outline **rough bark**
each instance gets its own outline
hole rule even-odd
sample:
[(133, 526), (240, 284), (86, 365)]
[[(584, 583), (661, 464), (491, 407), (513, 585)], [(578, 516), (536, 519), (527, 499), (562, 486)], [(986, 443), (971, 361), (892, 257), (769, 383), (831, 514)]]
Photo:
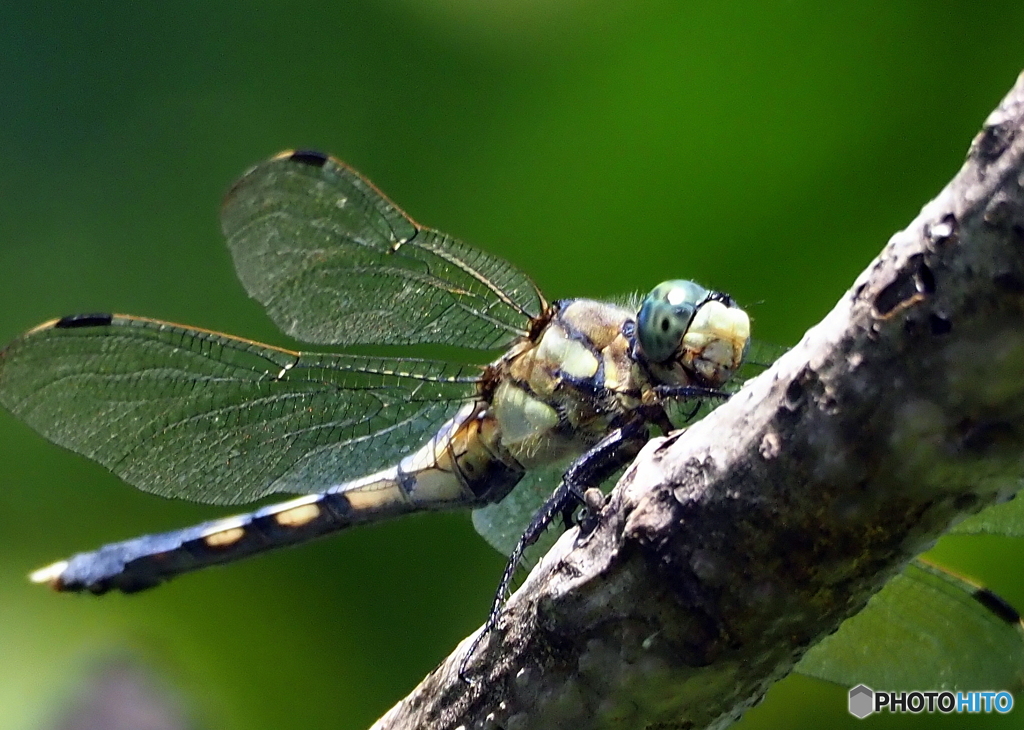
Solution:
[(474, 684), (464, 684), (455, 674), (469, 639), (374, 726), (378, 728), (470, 728), (725, 727), (789, 672), (804, 650), (835, 629), (913, 557), (928, 548), (956, 521), (1016, 492), (1024, 466), (1024, 74), (974, 139), (962, 170), (904, 231), (896, 234), (831, 311), (794, 349), (701, 423), (648, 446), (617, 485), (591, 534), (566, 533), (508, 604), (501, 621), (470, 662)]

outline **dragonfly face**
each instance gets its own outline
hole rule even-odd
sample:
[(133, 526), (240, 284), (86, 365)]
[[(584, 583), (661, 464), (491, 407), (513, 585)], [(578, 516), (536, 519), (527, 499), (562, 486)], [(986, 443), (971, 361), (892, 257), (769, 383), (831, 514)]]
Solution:
[(742, 364), (749, 345), (750, 323), (746, 313), (737, 307), (728, 295), (709, 291), (691, 281), (673, 280), (658, 285), (644, 300), (637, 316), (637, 333), (642, 355), (646, 357), (660, 380), (667, 385), (684, 385), (697, 378), (711, 387), (722, 387)]
[[(510, 264), (414, 222), (355, 171), (321, 153), (287, 152), (251, 169), (227, 194), (221, 218), (239, 277), (283, 331), (299, 339), (331, 345), (439, 343), (504, 352), (486, 368), (417, 359), (295, 352), (196, 328), (126, 315), (98, 314), (66, 317), (32, 329), (0, 352), (0, 403), (52, 441), (102, 463), (135, 487), (162, 495), (221, 504), (247, 502), (278, 491), (306, 495), (250, 513), (106, 546), (37, 571), (33, 579), (63, 590), (140, 590), (187, 571), (301, 541), (352, 525), (421, 510), (483, 507), (503, 500), (529, 473), (570, 460), (563, 498), (571, 500), (624, 464), (648, 437), (649, 423), (668, 429), (665, 404), (717, 396), (744, 359), (750, 319), (729, 297), (681, 280), (658, 285), (638, 311), (581, 298), (548, 305), (528, 277)], [(483, 528), (486, 537), (509, 552), (507, 544)]]

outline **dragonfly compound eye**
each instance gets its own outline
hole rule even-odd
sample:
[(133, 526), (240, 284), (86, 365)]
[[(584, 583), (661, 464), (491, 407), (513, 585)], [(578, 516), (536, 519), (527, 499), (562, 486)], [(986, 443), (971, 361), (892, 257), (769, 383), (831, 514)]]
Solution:
[(662, 363), (671, 359), (676, 353), (700, 303), (707, 299), (709, 291), (693, 282), (684, 280), (670, 280), (660, 284), (644, 299), (637, 318), (639, 342), (644, 354), (651, 362)]
[[(748, 315), (726, 295), (711, 292), (690, 281), (674, 280), (659, 284), (645, 300), (638, 315), (638, 336), (644, 355), (654, 364), (671, 366), (672, 361), (691, 374), (696, 374), (704, 384), (714, 387), (722, 386), (740, 366), (749, 344), (750, 324)], [(670, 379), (666, 372), (661, 377)]]

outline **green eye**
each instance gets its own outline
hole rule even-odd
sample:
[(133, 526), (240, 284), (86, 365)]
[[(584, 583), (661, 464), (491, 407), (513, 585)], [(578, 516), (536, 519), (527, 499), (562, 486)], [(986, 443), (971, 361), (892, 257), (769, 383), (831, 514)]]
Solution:
[(691, 281), (683, 280), (670, 280), (660, 284), (644, 299), (637, 318), (637, 329), (640, 345), (644, 353), (650, 361), (659, 363), (669, 360), (679, 347), (683, 336), (689, 326), (698, 305), (706, 300), (709, 294), (708, 290)]

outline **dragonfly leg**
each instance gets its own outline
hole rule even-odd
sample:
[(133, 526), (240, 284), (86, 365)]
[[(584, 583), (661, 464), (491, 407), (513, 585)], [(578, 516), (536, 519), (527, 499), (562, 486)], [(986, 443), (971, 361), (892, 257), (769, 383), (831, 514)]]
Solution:
[(605, 495), (600, 488), (595, 487), (591, 487), (584, 492), (583, 499), (583, 508), (577, 521), (580, 527), (581, 531), (585, 534), (589, 533), (596, 525), (596, 518), (604, 506), (607, 500)]
[(501, 609), (507, 597), (515, 574), (522, 562), (526, 550), (535, 543), (560, 514), (568, 527), (573, 521), (573, 513), (577, 507), (595, 501), (586, 497), (587, 490), (603, 482), (628, 462), (633, 459), (648, 439), (647, 425), (643, 419), (635, 419), (613, 430), (590, 449), (570, 464), (557, 488), (536, 513), (511, 553), (498, 585), (487, 619), (481, 631), (475, 638), (459, 665), (459, 677), (470, 684), (466, 671), (469, 660), (495, 625)]
[(565, 505), (561, 512), (561, 517), (563, 524), (563, 529), (567, 530), (576, 525), (577, 523), (574, 516), (575, 511), (578, 504), (574, 503), (570, 503)]
[[(655, 387), (655, 391), (662, 400), (671, 400), (692, 401), (692, 407), (682, 419), (682, 423), (690, 423), (697, 415), (706, 399), (727, 399), (730, 394), (720, 390), (698, 386), (667, 386), (663, 385)], [(647, 419), (656, 425), (666, 435), (675, 429), (676, 425), (672, 423), (662, 407), (658, 405), (651, 409)]]
[(654, 389), (658, 396), (664, 399), (679, 399), (683, 400), (704, 399), (708, 398), (725, 400), (729, 398), (730, 393), (722, 390), (700, 386), (686, 385), (687, 386), (663, 385), (658, 385)]

